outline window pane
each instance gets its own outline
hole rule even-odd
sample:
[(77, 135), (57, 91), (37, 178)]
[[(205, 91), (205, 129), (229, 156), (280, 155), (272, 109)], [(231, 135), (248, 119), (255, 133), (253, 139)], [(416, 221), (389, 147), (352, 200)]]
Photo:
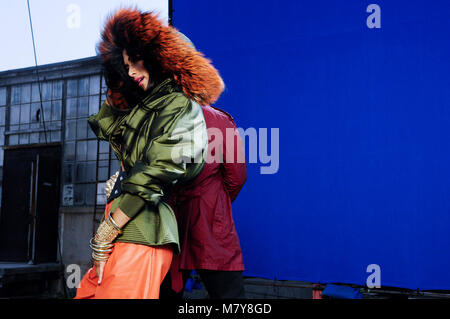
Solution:
[(76, 79), (72, 79), (67, 81), (67, 96), (70, 97), (76, 97), (77, 95), (77, 81)]
[(85, 141), (78, 141), (77, 144), (77, 152), (76, 159), (79, 160), (83, 161), (86, 160), (87, 146), (87, 142)]
[(23, 104), (22, 106), (21, 104), (21, 109), (20, 122), (23, 123), (29, 123), (30, 121), (30, 104)]
[[(35, 123), (40, 121), (40, 103), (32, 103), (30, 113), (31, 119), (32, 124), (33, 122)], [(39, 115), (38, 113), (39, 111)]]
[(1, 89), (0, 87), (0, 104), (1, 106), (6, 105), (6, 87), (2, 87)]
[(99, 109), (99, 97), (98, 95), (94, 95), (89, 97), (89, 115), (91, 115), (97, 113)]
[(17, 135), (10, 135), (9, 138), (9, 145), (17, 145), (19, 141), (19, 136)]
[(90, 77), (90, 88), (89, 93), (90, 95), (99, 94), (100, 92), (100, 77), (99, 75), (95, 75)]
[(43, 82), (45, 83), (41, 83), (42, 99), (45, 100), (50, 100), (52, 95), (51, 96), (52, 87), (52, 83), (50, 82)]
[(4, 144), (4, 135), (5, 129), (4, 127), (0, 127), (0, 146), (3, 146)]
[(19, 104), (20, 102), (20, 86), (13, 86), (11, 90), (11, 104)]
[(32, 102), (38, 102), (40, 101), (39, 88), (37, 83), (33, 83), (32, 86)]
[(64, 160), (69, 161), (74, 161), (75, 159), (75, 142), (66, 142), (64, 148)]
[(11, 131), (18, 131), (19, 129), (19, 125), (11, 125), (10, 128)]
[(62, 102), (61, 100), (57, 100), (52, 102), (52, 120), (61, 120), (61, 108)]
[(47, 121), (46, 122), (46, 130), (49, 131), (56, 130), (56, 125), (55, 123), (57, 122)]
[(63, 183), (66, 184), (71, 183), (73, 182), (74, 170), (74, 164), (72, 163), (64, 163), (63, 166), (63, 173), (62, 171), (63, 177)]
[(86, 170), (85, 174), (86, 178), (86, 182), (94, 182), (96, 179), (96, 162), (87, 162), (85, 168), (86, 166)]
[(106, 94), (107, 90), (107, 87), (106, 82), (104, 77), (102, 77), (101, 85), (102, 89), (102, 94)]
[(106, 204), (106, 200), (105, 189), (106, 183), (104, 182), (102, 183), (98, 183), (97, 186), (97, 204), (100, 205)]
[(4, 107), (0, 107), (0, 125), (5, 125), (5, 112), (6, 108)]
[(65, 137), (67, 140), (72, 140), (76, 139), (76, 121), (72, 120), (73, 121), (66, 121), (66, 125), (65, 132), (66, 132)]
[(111, 150), (110, 155), (111, 162), (112, 161), (116, 161), (117, 159), (116, 155), (113, 150)]
[(62, 128), (62, 121), (60, 120), (56, 121), (53, 121), (53, 122), (56, 128), (57, 127), (60, 131)]
[(83, 139), (87, 138), (87, 121), (86, 119), (82, 119), (77, 121), (77, 139)]
[(100, 181), (105, 181), (109, 179), (108, 171), (108, 167), (99, 167), (99, 175), (98, 177)]
[(49, 126), (51, 130), (55, 130), (60, 131), (62, 127), (62, 122), (60, 121), (52, 121), (49, 125)]
[(109, 168), (109, 160), (104, 160), (100, 161), (99, 159), (99, 167), (104, 167)]
[(30, 103), (31, 95), (31, 85), (29, 84), (25, 85), (22, 85), (21, 90), (21, 103)]
[(53, 99), (58, 99), (62, 98), (62, 81), (54, 81), (53, 84)]
[(89, 115), (89, 108), (88, 101), (89, 103), (88, 97), (81, 97), (80, 99), (79, 97), (78, 112), (78, 117), (85, 117)]
[(30, 135), (30, 142), (31, 144), (38, 143), (39, 143), (39, 133), (33, 133), (31, 134)]
[(29, 130), (30, 126), (29, 124), (20, 124), (20, 131), (27, 130)]
[(88, 142), (88, 148), (87, 159), (95, 161), (97, 158), (97, 140), (91, 140), (89, 141)]
[(120, 168), (120, 164), (118, 160), (112, 160), (111, 163), (111, 170), (112, 174), (113, 174), (119, 170)]
[(99, 141), (100, 145), (99, 152), (102, 153), (109, 153), (109, 143), (105, 141)]
[(96, 194), (96, 184), (90, 184), (86, 185), (86, 204), (89, 205), (94, 205), (95, 198)]
[(74, 205), (82, 205), (84, 204), (85, 190), (85, 185), (74, 185)]
[(77, 98), (69, 98), (71, 99), (67, 99), (66, 114), (66, 118), (76, 118), (77, 116)]
[(20, 122), (20, 106), (12, 106), (11, 109), (10, 114), (11, 118), (10, 119), (10, 123), (11, 125), (15, 124), (19, 124)]
[(88, 128), (88, 138), (97, 138), (97, 137), (93, 131), (92, 130), (90, 126), (88, 125), (87, 124)]
[(46, 143), (50, 142), (50, 139), (49, 132), (45, 133), (46, 132), (40, 132), (39, 135), (39, 142), (42, 143)]
[(43, 102), (44, 115), (44, 119), (46, 123), (47, 122), (51, 121), (51, 102), (49, 101), (47, 102)]
[(83, 162), (79, 163), (76, 163), (75, 182), (79, 183), (84, 182), (91, 182), (95, 181), (96, 168), (95, 163), (96, 162)]
[(19, 143), (22, 144), (28, 144), (29, 142), (29, 135), (27, 134), (20, 134)]
[(87, 96), (89, 91), (89, 78), (85, 77), (87, 78), (82, 78), (78, 80), (78, 96)]
[(60, 142), (61, 140), (61, 132), (59, 131), (52, 131), (51, 134), (51, 142)]
[(85, 182), (86, 180), (86, 166), (85, 162), (80, 162), (82, 163), (76, 163), (75, 170), (75, 182)]

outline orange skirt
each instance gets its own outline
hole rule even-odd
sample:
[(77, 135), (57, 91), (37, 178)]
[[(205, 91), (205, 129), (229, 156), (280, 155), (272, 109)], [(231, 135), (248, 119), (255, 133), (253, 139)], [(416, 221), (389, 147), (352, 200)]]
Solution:
[(110, 256), (105, 265), (102, 282), (98, 285), (98, 278), (94, 267), (90, 268), (85, 275), (79, 285), (75, 299), (159, 299), (160, 286), (171, 265), (173, 253), (172, 247), (168, 246), (154, 247), (139, 244), (116, 242)]

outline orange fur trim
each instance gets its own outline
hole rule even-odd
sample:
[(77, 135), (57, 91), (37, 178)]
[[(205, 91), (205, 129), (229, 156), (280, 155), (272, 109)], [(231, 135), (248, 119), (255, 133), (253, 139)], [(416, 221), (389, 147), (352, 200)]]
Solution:
[[(190, 46), (180, 35), (176, 29), (170, 26), (166, 26), (158, 19), (157, 15), (151, 12), (142, 12), (136, 9), (120, 9), (107, 18), (102, 35), (102, 40), (98, 45), (98, 50), (104, 61), (113, 63), (119, 58), (117, 52), (122, 51), (124, 47), (137, 47), (157, 61), (164, 71), (172, 76), (175, 81), (182, 89), (185, 95), (202, 105), (209, 105), (216, 101), (225, 88), (224, 83), (219, 73), (214, 67), (209, 59), (205, 58), (203, 54)], [(119, 43), (118, 33), (121, 33), (122, 43)]]

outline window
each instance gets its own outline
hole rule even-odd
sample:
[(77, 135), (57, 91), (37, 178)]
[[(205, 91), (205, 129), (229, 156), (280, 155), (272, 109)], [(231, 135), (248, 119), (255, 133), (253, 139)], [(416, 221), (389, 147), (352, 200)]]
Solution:
[(6, 99), (7, 95), (6, 97), (7, 92), (6, 87), (1, 87), (0, 90), (0, 106), (5, 106), (6, 104)]
[(7, 97), (7, 88), (5, 87), (0, 87), (0, 205), (1, 207), (2, 183), (3, 173), (4, 151), (5, 131), (6, 119)]
[(92, 206), (96, 202), (101, 205), (106, 203), (104, 188), (106, 180), (120, 168), (120, 164), (109, 146), (109, 142), (99, 141), (88, 125), (87, 120), (89, 115), (97, 113), (101, 105), (104, 101), (107, 88), (104, 80), (100, 74), (81, 76), (66, 79), (50, 80), (39, 83), (23, 83), (6, 87), (0, 87), (0, 183), (3, 163), (3, 145), (21, 145), (57, 142), (63, 142), (63, 160), (61, 182), (62, 206)]
[[(100, 75), (93, 75), (93, 76), (69, 79), (67, 81), (67, 97), (65, 113), (65, 126), (63, 177), (63, 206), (89, 206), (94, 205), (96, 199), (98, 204), (106, 204), (104, 189), (106, 180), (120, 168), (120, 164), (116, 159), (107, 142), (103, 141), (98, 141), (97, 138), (90, 128), (87, 122), (89, 115), (97, 113), (100, 105), (104, 100), (104, 92)], [(73, 196), (66, 196), (69, 192), (73, 192)], [(73, 200), (66, 200), (73, 197)], [(97, 167), (97, 158), (98, 160), (98, 170)], [(99, 91), (102, 86), (102, 92)], [(103, 95), (100, 102), (101, 95)]]
[[(43, 82), (37, 83), (17, 85), (11, 87), (11, 91), (15, 96), (11, 95), (11, 100), (9, 129), (6, 133), (8, 145), (27, 144), (54, 142), (61, 142), (61, 131), (62, 127), (61, 122), (62, 115), (61, 111), (62, 107), (62, 90), (63, 84), (62, 80)], [(0, 123), (4, 123), (4, 120), (0, 119)], [(42, 105), (39, 97), (42, 96)]]

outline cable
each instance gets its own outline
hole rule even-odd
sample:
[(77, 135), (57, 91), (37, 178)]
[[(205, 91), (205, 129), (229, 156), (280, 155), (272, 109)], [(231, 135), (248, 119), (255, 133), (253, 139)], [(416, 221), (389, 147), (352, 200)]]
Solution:
[[(30, 26), (32, 39), (34, 55), (35, 65), (35, 70), (38, 84), (40, 103), (40, 111), (42, 114), (42, 120), (44, 132), (45, 139), (45, 143), (48, 144), (47, 133), (45, 122), (45, 113), (43, 109), (42, 97), (41, 84), (39, 76), (37, 58), (35, 42), (30, 7), (29, 0), (27, 0), (28, 13), (29, 17)], [(57, 236), (59, 257), (59, 263), (62, 267), (63, 286), (64, 294), (66, 299), (68, 298), (68, 294), (66, 284), (65, 271), (62, 256), (60, 237), (61, 233), (60, 232), (60, 228), (58, 225), (58, 232)]]
[(32, 39), (34, 54), (35, 64), (35, 68), (37, 79), (39, 92), (40, 102), (40, 108), (42, 115), (42, 119), (44, 131), (45, 141), (46, 145), (48, 143), (47, 138), (47, 132), (45, 124), (45, 115), (44, 113), (42, 101), (41, 84), (39, 77), (38, 68), (37, 58), (35, 44), (34, 33), (32, 23), (31, 13), (30, 9), (29, 0), (27, 0), (28, 12), (30, 24)]

